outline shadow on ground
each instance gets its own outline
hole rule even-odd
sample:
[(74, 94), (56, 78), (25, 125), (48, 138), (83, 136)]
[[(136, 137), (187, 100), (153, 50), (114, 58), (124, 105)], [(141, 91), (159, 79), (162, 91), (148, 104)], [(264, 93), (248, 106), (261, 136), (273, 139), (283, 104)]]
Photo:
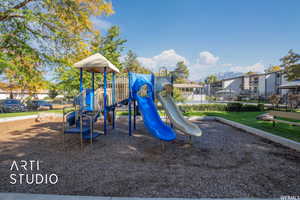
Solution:
[[(67, 136), (64, 145), (62, 138), (60, 121), (55, 119), (52, 121), (37, 123), (32, 120), (25, 120), (12, 123), (0, 124), (1, 135), (0, 140), (0, 192), (22, 192), (56, 194), (67, 194), (113, 196), (146, 197), (278, 197), (282, 195), (299, 195), (300, 173), (300, 153), (269, 141), (249, 134), (220, 123), (209, 121), (197, 123), (203, 131), (203, 136), (193, 139), (193, 146), (187, 145), (187, 138), (179, 133), (176, 141), (165, 144), (165, 152), (161, 148), (161, 143), (150, 135), (145, 129), (141, 121), (138, 121), (137, 129), (130, 138), (127, 133), (128, 126), (126, 120), (117, 122), (117, 129), (109, 131), (108, 136), (99, 136), (92, 146), (85, 142), (83, 151), (80, 150), (80, 140), (78, 135)], [(13, 160), (37, 160), (41, 161), (40, 170), (12, 172), (30, 174), (34, 173), (47, 174), (56, 173), (60, 180), (56, 185), (46, 184), (35, 185), (21, 184), (10, 185), (10, 168)], [(103, 126), (98, 122), (97, 127), (101, 128)]]

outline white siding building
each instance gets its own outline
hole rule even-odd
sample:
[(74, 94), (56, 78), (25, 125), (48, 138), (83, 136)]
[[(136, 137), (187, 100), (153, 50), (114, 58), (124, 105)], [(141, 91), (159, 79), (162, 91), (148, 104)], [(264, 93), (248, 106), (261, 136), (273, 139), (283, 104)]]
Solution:
[[(232, 91), (233, 94), (242, 98), (261, 99), (265, 99), (269, 96), (273, 94), (278, 94), (285, 95), (290, 90), (286, 89), (279, 89), (280, 85), (288, 83), (283, 73), (281, 72), (271, 72), (273, 73), (247, 75), (243, 76), (226, 79), (217, 82), (212, 84), (210, 84), (210, 88), (214, 87), (216, 91), (210, 94), (211, 95), (217, 94), (217, 91)], [(222, 87), (216, 87), (218, 82), (222, 82)], [(225, 93), (221, 93), (222, 96)]]
[(241, 90), (242, 90), (242, 86), (243, 78), (241, 77), (235, 77), (237, 78), (227, 79), (223, 80), (222, 83), (222, 89), (229, 90), (233, 91), (235, 93), (240, 94)]

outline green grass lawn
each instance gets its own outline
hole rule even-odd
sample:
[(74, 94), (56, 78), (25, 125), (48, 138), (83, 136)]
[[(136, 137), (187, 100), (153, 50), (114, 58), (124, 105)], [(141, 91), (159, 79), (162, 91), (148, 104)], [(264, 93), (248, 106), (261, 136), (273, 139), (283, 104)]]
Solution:
[[(288, 124), (282, 123), (276, 123), (276, 127), (272, 127), (272, 122), (257, 120), (256, 121), (256, 116), (263, 113), (264, 112), (190, 112), (185, 114), (188, 116), (218, 116), (230, 120), (262, 130), (272, 133), (276, 135), (280, 136), (300, 142), (300, 127), (294, 126)], [(289, 120), (292, 121), (296, 121), (294, 120)]]
[(39, 113), (39, 112), (43, 112), (58, 113), (62, 113), (62, 110), (49, 110), (47, 111), (32, 111), (26, 112), (10, 113), (0, 113), (0, 118), (13, 117), (22, 116), (35, 115)]

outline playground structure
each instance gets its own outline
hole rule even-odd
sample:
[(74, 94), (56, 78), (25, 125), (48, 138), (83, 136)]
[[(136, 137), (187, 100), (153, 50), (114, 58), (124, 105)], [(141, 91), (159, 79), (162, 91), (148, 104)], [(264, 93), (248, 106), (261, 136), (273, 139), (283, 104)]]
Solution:
[[(84, 140), (89, 140), (91, 144), (95, 138), (102, 134), (107, 135), (109, 122), (113, 129), (115, 128), (116, 114), (116, 107), (127, 106), (128, 110), (128, 135), (132, 136), (132, 130), (136, 128), (136, 117), (139, 111), (143, 117), (144, 125), (153, 136), (163, 141), (171, 141), (176, 139), (176, 134), (172, 128), (174, 127), (188, 135), (193, 136), (201, 136), (201, 131), (199, 127), (186, 120), (172, 98), (173, 81), (171, 76), (168, 75), (155, 77), (154, 74), (139, 74), (130, 72), (126, 75), (115, 76), (119, 71), (113, 64), (100, 54), (97, 53), (73, 65), (80, 70), (80, 82), (79, 95), (74, 98), (74, 107), (72, 111), (66, 112), (65, 107), (63, 114), (63, 134), (80, 134), (81, 148)], [(161, 118), (156, 107), (155, 102), (156, 97), (159, 100), (167, 115), (171, 122), (171, 126), (166, 125)], [(83, 88), (83, 71), (91, 72), (91, 88)], [(95, 73), (103, 73), (103, 83), (99, 84), (99, 88), (95, 90)], [(100, 117), (103, 112), (103, 133), (95, 130), (95, 124)], [(108, 82), (108, 72), (112, 74)]]

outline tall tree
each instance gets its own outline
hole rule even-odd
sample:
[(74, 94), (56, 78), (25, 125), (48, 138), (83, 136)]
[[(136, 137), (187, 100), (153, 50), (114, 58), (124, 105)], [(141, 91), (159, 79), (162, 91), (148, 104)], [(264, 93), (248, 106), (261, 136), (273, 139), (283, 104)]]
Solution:
[(143, 67), (137, 59), (137, 55), (131, 50), (129, 50), (125, 58), (123, 63), (124, 69), (124, 71), (129, 71), (137, 73), (147, 73), (145, 74), (151, 73), (151, 70), (147, 69), (148, 68)]
[(178, 63), (177, 61), (176, 67), (173, 72), (174, 77), (175, 81), (175, 82), (179, 83), (177, 82), (186, 82), (187, 78), (188, 80), (189, 74), (189, 70), (188, 68), (183, 61), (179, 61)]
[(103, 0), (43, 0), (8, 0), (0, 2), (0, 69), (2, 69), (10, 82), (15, 82), (23, 87), (25, 87), (29, 90), (33, 90), (41, 85), (43, 77), (43, 71), (47, 66), (65, 63), (70, 63), (79, 58), (84, 53), (81, 49), (86, 41), (87, 36), (97, 33), (90, 18), (94, 16), (105, 14), (112, 14), (113, 12), (111, 3), (107, 3)]
[(281, 70), (281, 67), (277, 65), (273, 65), (275, 66), (270, 66), (266, 71), (267, 73), (276, 72)]
[(208, 84), (210, 84), (218, 81), (218, 79), (216, 75), (212, 75), (208, 76), (205, 80), (205, 83)]
[(244, 74), (249, 76), (250, 75), (254, 75), (258, 73), (250, 71)]
[[(120, 69), (121, 69), (120, 59), (121, 53), (124, 47), (123, 46), (126, 41), (119, 37), (120, 31), (119, 27), (114, 26), (109, 29), (104, 37), (101, 37), (100, 34), (97, 34), (91, 39), (89, 44), (84, 44), (82, 49), (83, 53), (82, 55), (86, 54), (85, 57), (90, 55), (93, 53), (99, 52), (109, 60)], [(56, 78), (59, 84), (58, 90), (65, 91), (66, 95), (72, 97), (78, 94), (79, 82), (79, 70), (71, 66), (71, 63), (67, 63), (69, 64), (59, 66), (56, 70)], [(89, 88), (90, 86), (91, 74), (84, 72), (83, 77), (84, 83), (84, 87)], [(101, 81), (102, 75), (100, 74), (96, 76), (97, 81)]]
[[(98, 46), (94, 44), (93, 52), (94, 51), (99, 52), (109, 60), (116, 66), (120, 69), (121, 69), (121, 65), (120, 61), (121, 53), (124, 49), (124, 44), (128, 41), (121, 38), (120, 37), (120, 28), (117, 26), (112, 26), (108, 31), (106, 36), (102, 38), (100, 36), (100, 40)], [(97, 41), (97, 40), (98, 39), (94, 40)]]
[(285, 70), (284, 71), (286, 77), (288, 81), (292, 81), (298, 79), (300, 79), (300, 54), (293, 52), (293, 50), (289, 50), (288, 55), (285, 56), (280, 59), (280, 60), (282, 63), (281, 67)]
[(44, 81), (43, 73), (38, 63), (36, 63), (35, 57), (31, 57), (25, 54), (21, 57), (18, 57), (11, 61), (10, 62), (14, 64), (5, 69), (5, 74), (6, 78), (8, 81), (9, 85), (19, 86), (18, 87), (22, 92), (26, 91), (31, 95), (37, 91), (46, 87), (47, 85), (45, 79)]

